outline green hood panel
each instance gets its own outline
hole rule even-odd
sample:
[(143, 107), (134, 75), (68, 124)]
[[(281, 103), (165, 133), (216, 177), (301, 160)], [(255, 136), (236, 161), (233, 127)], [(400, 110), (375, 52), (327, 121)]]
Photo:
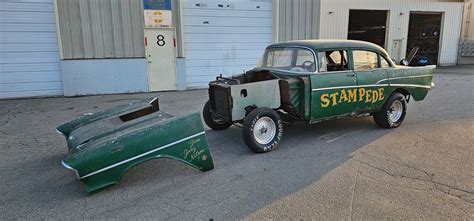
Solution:
[(149, 160), (159, 158), (171, 158), (182, 162), (202, 171), (207, 171), (214, 168), (212, 158), (199, 112), (178, 118), (159, 110), (158, 99), (154, 98), (114, 108), (75, 120), (60, 126), (57, 130), (65, 135), (68, 143), (69, 154), (62, 162), (65, 167), (75, 171), (79, 179), (85, 183), (87, 192), (95, 192), (105, 187), (118, 183), (123, 174), (134, 166)]

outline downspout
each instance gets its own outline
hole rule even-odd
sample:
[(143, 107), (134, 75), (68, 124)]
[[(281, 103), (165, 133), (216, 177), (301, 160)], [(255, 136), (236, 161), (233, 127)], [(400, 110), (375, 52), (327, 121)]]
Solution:
[(279, 42), (279, 34), (280, 16), (279, 18), (280, 1), (278, 0), (272, 0), (272, 39), (273, 43), (275, 43)]

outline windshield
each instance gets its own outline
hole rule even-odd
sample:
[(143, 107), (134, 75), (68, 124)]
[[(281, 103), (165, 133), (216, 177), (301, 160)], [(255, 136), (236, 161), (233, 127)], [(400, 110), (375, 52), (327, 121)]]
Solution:
[(315, 59), (313, 54), (310, 50), (302, 48), (268, 48), (265, 52), (263, 57), (257, 67), (260, 68), (267, 68), (287, 71), (298, 72), (313, 72), (316, 70)]

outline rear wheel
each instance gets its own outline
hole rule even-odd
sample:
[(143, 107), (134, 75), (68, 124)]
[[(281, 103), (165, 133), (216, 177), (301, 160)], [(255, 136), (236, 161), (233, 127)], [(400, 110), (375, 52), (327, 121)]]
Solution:
[(277, 112), (271, 109), (267, 108), (258, 108), (254, 110), (245, 118), (242, 129), (243, 139), (245, 143), (249, 148), (255, 152), (259, 153), (263, 153), (268, 152), (272, 150), (277, 147), (281, 140), (283, 133), (283, 126), (281, 118)]
[(224, 130), (230, 127), (232, 124), (220, 119), (213, 114), (210, 110), (210, 103), (211, 102), (207, 101), (203, 109), (203, 117), (206, 124), (208, 126), (212, 129), (215, 130)]
[(374, 113), (373, 117), (376, 124), (381, 127), (386, 128), (395, 128), (401, 125), (404, 119), (406, 114), (407, 104), (406, 99), (404, 95), (400, 93), (396, 93), (392, 95), (382, 107), (381, 111)]

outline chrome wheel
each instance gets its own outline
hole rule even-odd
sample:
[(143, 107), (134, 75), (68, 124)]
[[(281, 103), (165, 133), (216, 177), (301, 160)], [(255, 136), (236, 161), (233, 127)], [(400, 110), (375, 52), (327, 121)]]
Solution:
[(262, 118), (258, 119), (254, 126), (253, 133), (255, 140), (260, 144), (264, 145), (269, 143), (272, 141), (276, 134), (276, 125), (274, 121), (269, 117), (260, 117)]
[(388, 116), (390, 121), (394, 123), (400, 120), (401, 117), (403, 113), (403, 105), (401, 101), (397, 100), (395, 100), (390, 107), (390, 108), (388, 112)]

